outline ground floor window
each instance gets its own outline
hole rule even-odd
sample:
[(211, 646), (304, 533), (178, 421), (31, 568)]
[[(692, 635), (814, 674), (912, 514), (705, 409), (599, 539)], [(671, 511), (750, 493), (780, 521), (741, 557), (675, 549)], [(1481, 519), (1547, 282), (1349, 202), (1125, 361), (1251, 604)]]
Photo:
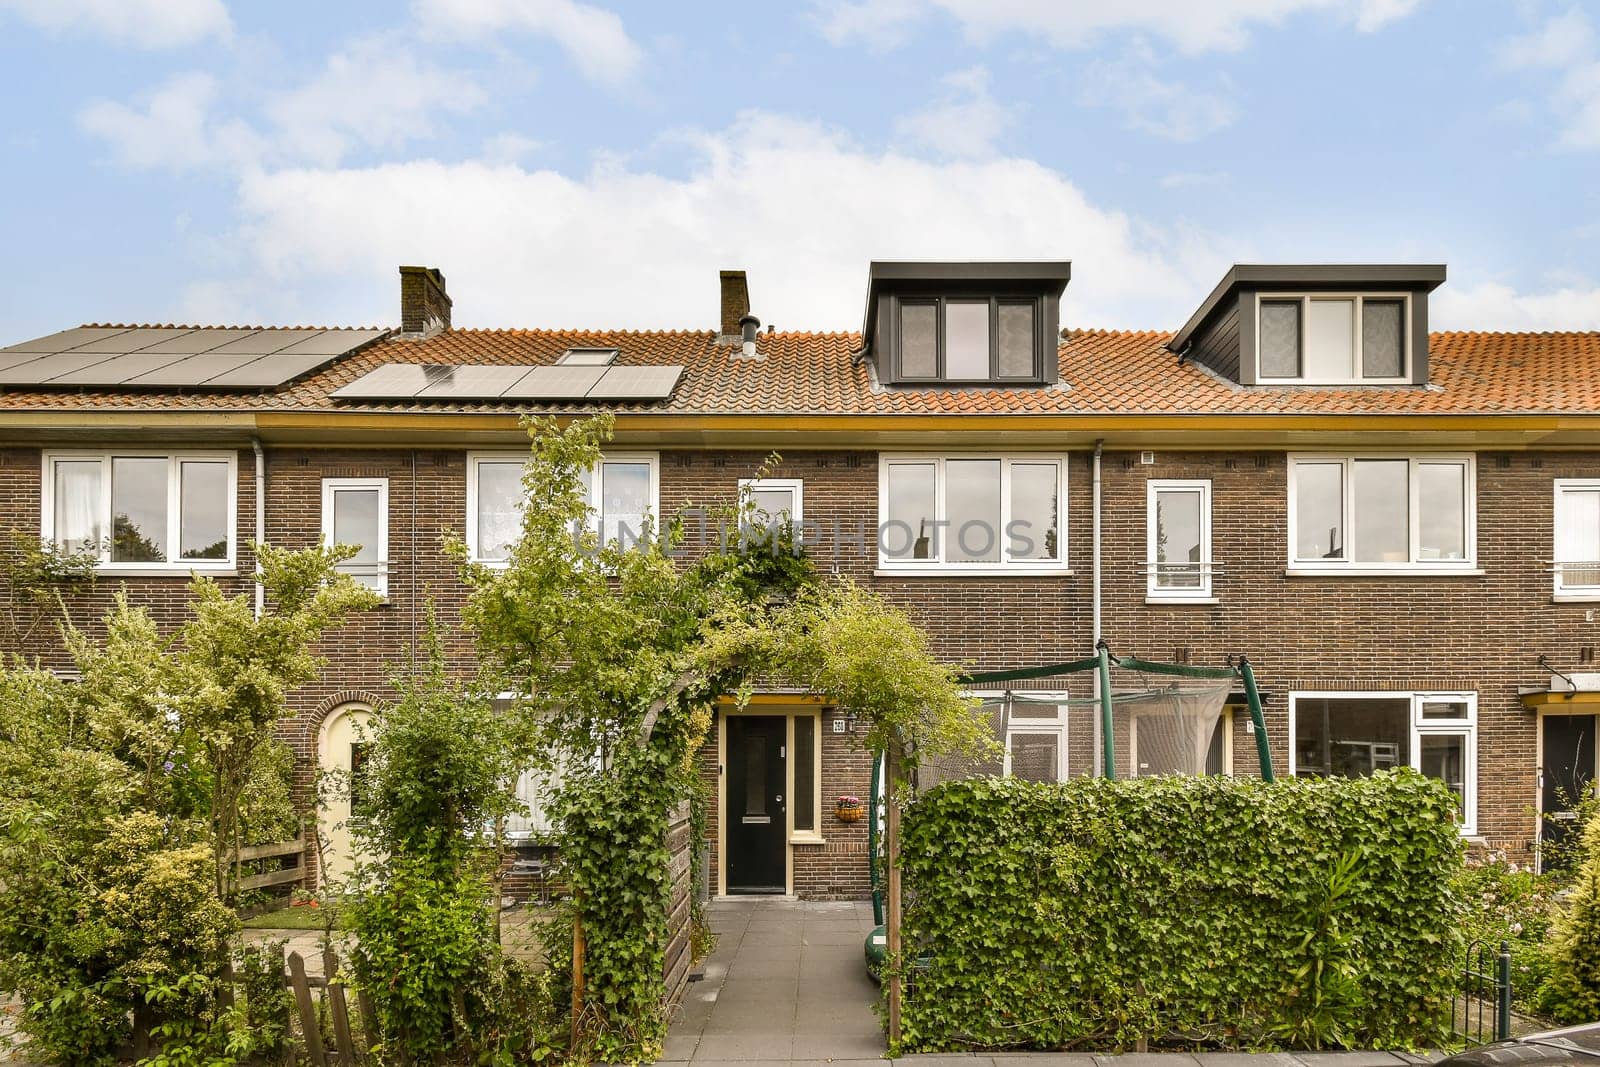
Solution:
[(1299, 693), (1291, 695), (1291, 749), (1293, 774), (1303, 777), (1341, 776), (1358, 777), (1406, 765), (1445, 782), (1456, 795), (1463, 833), (1474, 833), (1476, 793), (1476, 694), (1384, 692), (1380, 693)]
[(1005, 746), (1004, 773), (1029, 781), (1056, 782), (1067, 777), (1067, 705), (1048, 695), (1012, 695), (1005, 704)]

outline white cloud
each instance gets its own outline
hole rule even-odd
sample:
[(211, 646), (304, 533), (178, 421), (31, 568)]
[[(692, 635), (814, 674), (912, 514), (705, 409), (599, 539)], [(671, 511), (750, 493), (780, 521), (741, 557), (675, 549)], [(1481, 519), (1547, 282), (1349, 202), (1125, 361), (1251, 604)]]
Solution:
[(107, 144), (115, 161), (137, 169), (230, 169), (304, 163), (332, 167), (357, 148), (390, 150), (435, 135), (440, 116), (463, 114), (484, 104), (486, 94), (468, 75), (435, 67), (385, 38), (368, 38), (330, 56), (318, 73), (294, 89), (262, 94), (258, 121), (227, 115), (222, 84), (206, 73), (178, 74), (132, 103), (101, 100), (92, 102), (79, 113), (79, 125)]
[(275, 128), (274, 147), (278, 157), (327, 165), (338, 163), (355, 145), (390, 150), (413, 140), (434, 136), (438, 116), (468, 113), (485, 103), (486, 94), (469, 76), (424, 62), (408, 49), (383, 38), (367, 38), (330, 57), (318, 75), (300, 87), (271, 99), (265, 110)]
[(1436, 291), (1430, 303), (1430, 327), (1434, 329), (1466, 329), (1508, 331), (1535, 330), (1600, 330), (1600, 285), (1572, 284), (1540, 292), (1523, 292), (1499, 282), (1484, 282), (1468, 287), (1447, 284)]
[(485, 139), (481, 152), (483, 161), (490, 164), (500, 164), (519, 163), (547, 147), (544, 142), (512, 131), (502, 131)]
[(1025, 159), (937, 162), (860, 146), (832, 129), (757, 113), (726, 130), (700, 135), (698, 161), (684, 177), (669, 177), (613, 162), (582, 176), (479, 162), (414, 161), (363, 168), (306, 169), (246, 174), (241, 186), (242, 227), (226, 239), (233, 261), (250, 264), (243, 275), (222, 270), (191, 289), (187, 313), (201, 319), (236, 319), (238, 294), (251, 294), (250, 314), (273, 321), (394, 319), (394, 266), (415, 261), (438, 266), (449, 276), (458, 324), (709, 328), (715, 325), (716, 270), (731, 266), (749, 270), (756, 313), (781, 329), (849, 329), (859, 327), (865, 265), (871, 258), (1075, 258), (1079, 263), (1064, 309), (1068, 324), (1119, 325), (1180, 322), (1223, 266), (1206, 236), (1159, 230), (1090, 202), (1064, 175)]
[(1584, 11), (1574, 8), (1567, 13), (1551, 17), (1537, 31), (1509, 41), (1502, 50), (1502, 61), (1511, 69), (1537, 71), (1553, 75), (1556, 82), (1550, 102), (1551, 109), (1559, 115), (1563, 126), (1559, 138), (1561, 146), (1576, 150), (1600, 150), (1600, 48), (1597, 44), (1595, 29)]
[(83, 33), (145, 48), (162, 48), (189, 45), (213, 36), (226, 37), (232, 32), (228, 11), (221, 0), (0, 0), (0, 11), (7, 12), (36, 27), (54, 33)]
[(1098, 0), (818, 0), (816, 8), (824, 33), (837, 44), (849, 40), (883, 41), (904, 33), (908, 25), (939, 9), (959, 21), (968, 35), (980, 41), (1011, 32), (1043, 37), (1059, 47), (1080, 48), (1111, 32), (1134, 31), (1158, 37), (1189, 53), (1243, 47), (1254, 27), (1276, 25), (1297, 14), (1319, 11), (1349, 22), (1362, 32), (1371, 32), (1412, 13), (1422, 0), (1206, 0), (1120, 0), (1114, 4)]
[(629, 81), (640, 65), (643, 53), (627, 32), (621, 19), (615, 13), (574, 0), (414, 0), (413, 9), (419, 21), (433, 32), (473, 39), (491, 38), (509, 31), (521, 31), (550, 36), (591, 80), (614, 85)]
[(116, 162), (137, 169), (166, 169), (179, 171), (216, 167), (237, 167), (259, 157), (264, 147), (259, 136), (245, 124), (236, 120), (219, 120), (212, 114), (219, 89), (216, 80), (207, 74), (194, 72), (176, 75), (132, 104), (103, 100), (91, 102), (78, 115), (80, 127), (105, 142)]
[(945, 88), (939, 99), (927, 108), (897, 120), (895, 127), (897, 140), (927, 148), (942, 156), (956, 158), (974, 158), (995, 155), (997, 140), (1014, 121), (1013, 112), (990, 96), (988, 72), (979, 66), (948, 75), (942, 80)]
[(1231, 124), (1238, 114), (1228, 92), (1203, 90), (1184, 83), (1157, 76), (1162, 67), (1148, 47), (1138, 41), (1116, 59), (1096, 60), (1084, 66), (1079, 83), (1080, 98), (1087, 104), (1109, 106), (1121, 114), (1125, 126), (1175, 142), (1192, 143)]

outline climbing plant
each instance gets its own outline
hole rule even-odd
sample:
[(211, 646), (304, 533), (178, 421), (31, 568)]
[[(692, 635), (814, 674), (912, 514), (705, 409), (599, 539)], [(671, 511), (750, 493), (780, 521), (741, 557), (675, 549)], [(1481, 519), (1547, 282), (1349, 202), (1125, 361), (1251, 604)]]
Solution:
[[(710, 728), (709, 706), (724, 695), (746, 696), (761, 676), (784, 677), (821, 691), (867, 720), (869, 744), (908, 739), (921, 751), (988, 744), (971, 703), (962, 697), (952, 669), (938, 665), (909, 619), (863, 589), (817, 577), (789, 529), (765, 530), (769, 536), (730, 537), (690, 558), (682, 524), (673, 517), (635, 543), (602, 542), (585, 488), (613, 422), (605, 416), (561, 425), (550, 419), (527, 420), (532, 446), (524, 471), (521, 531), (504, 568), (464, 565), (473, 591), (463, 617), (476, 638), (486, 684), (516, 695), (516, 710), (530, 737), (530, 763), (554, 785), (550, 808), (563, 829), (562, 856), (573, 887), (575, 940), (582, 945), (582, 979), (572, 996), (576, 1050), (611, 1062), (657, 1055), (665, 1030), (664, 962), (670, 889), (669, 819), (692, 794), (696, 772), (693, 757)], [(747, 529), (760, 521), (746, 498), (712, 508), (722, 526)]]

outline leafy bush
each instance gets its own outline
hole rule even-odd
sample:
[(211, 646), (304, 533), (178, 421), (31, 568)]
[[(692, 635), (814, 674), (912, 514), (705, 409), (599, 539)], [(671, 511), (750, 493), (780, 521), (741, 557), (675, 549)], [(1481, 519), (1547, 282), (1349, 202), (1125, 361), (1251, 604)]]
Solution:
[(980, 778), (936, 786), (907, 807), (901, 853), (909, 901), (904, 920), (909, 983), (903, 1015), (904, 1049), (1129, 1047), (1142, 1039), (1168, 1045), (1412, 1048), (1444, 1038), (1456, 971), (1451, 880), (1460, 868), (1462, 847), (1453, 820), (1454, 798), (1440, 783), (1406, 770), (1357, 780), (1289, 781), (1177, 777), (1124, 781), (1079, 779), (1055, 785)]
[(1583, 857), (1575, 875), (1569, 895), (1560, 908), (1549, 938), (1549, 973), (1541, 990), (1541, 1005), (1547, 1013), (1562, 1022), (1588, 1022), (1600, 1017), (1600, 819), (1590, 819), (1584, 830), (1582, 843)]
[(1509, 945), (1512, 961), (1512, 985), (1515, 1007), (1528, 1014), (1541, 1012), (1540, 991), (1548, 971), (1546, 940), (1557, 911), (1556, 897), (1557, 881), (1550, 875), (1539, 875), (1531, 868), (1508, 862), (1501, 853), (1469, 858), (1456, 877), (1452, 893), (1458, 903), (1458, 926), (1465, 944), (1487, 946), (1495, 952), (1502, 943)]

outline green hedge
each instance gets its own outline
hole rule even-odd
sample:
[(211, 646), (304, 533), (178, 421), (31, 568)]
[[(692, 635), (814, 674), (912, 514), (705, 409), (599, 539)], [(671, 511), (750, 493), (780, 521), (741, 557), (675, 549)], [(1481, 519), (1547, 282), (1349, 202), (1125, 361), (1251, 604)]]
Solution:
[(908, 962), (902, 1046), (905, 1051), (1019, 1048), (1129, 1048), (1143, 1038), (1154, 1046), (1395, 1048), (1434, 1045), (1446, 1036), (1456, 957), (1450, 880), (1461, 864), (1462, 844), (1452, 821), (1454, 798), (1441, 783), (1407, 770), (1355, 780), (1314, 781), (1176, 777), (1126, 781), (1079, 779), (1056, 785), (992, 778), (949, 783), (929, 790), (906, 809), (901, 850), (907, 902), (903, 928)]

